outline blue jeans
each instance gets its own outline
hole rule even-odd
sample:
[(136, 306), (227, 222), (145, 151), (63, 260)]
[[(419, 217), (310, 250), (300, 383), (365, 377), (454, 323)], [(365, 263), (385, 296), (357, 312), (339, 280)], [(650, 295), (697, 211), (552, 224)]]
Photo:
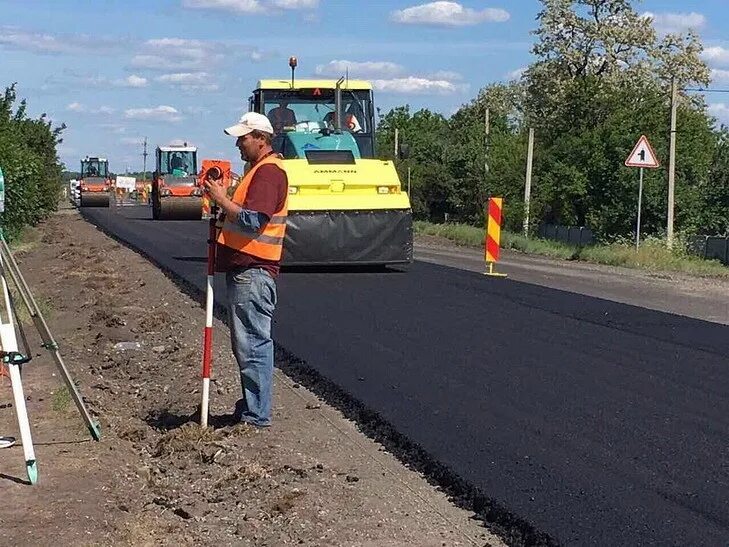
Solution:
[(277, 299), (276, 287), (273, 279), (264, 269), (255, 269), (239, 270), (226, 273), (226, 284), (228, 299), (232, 348), (239, 366), (243, 398), (236, 403), (236, 419), (262, 427), (270, 425), (272, 410), (274, 348), (271, 336), (271, 322)]

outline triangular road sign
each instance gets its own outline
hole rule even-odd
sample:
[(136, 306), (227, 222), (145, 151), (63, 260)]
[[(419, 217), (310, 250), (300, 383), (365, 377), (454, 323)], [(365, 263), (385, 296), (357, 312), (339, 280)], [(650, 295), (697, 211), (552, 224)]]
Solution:
[(642, 135), (624, 164), (629, 167), (654, 168), (659, 168), (659, 161), (646, 136)]

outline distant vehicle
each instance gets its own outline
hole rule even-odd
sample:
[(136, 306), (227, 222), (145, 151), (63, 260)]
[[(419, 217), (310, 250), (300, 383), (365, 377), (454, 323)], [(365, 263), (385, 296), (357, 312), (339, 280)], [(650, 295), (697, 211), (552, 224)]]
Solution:
[(104, 158), (87, 156), (85, 159), (81, 160), (80, 207), (109, 207), (110, 203), (111, 185), (108, 168), (108, 161)]
[(153, 220), (198, 220), (202, 219), (203, 192), (198, 183), (197, 170), (197, 148), (186, 143), (178, 143), (165, 146), (158, 146), (155, 153), (156, 167), (153, 177), (151, 197)]
[(74, 203), (74, 204), (78, 204), (80, 200), (80, 182), (76, 179), (72, 179), (69, 183), (69, 195), (70, 201)]

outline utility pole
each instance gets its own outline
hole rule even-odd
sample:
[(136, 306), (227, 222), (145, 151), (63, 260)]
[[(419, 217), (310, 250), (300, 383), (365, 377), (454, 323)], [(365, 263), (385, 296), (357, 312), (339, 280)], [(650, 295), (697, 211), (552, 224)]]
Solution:
[(529, 236), (530, 210), (531, 183), (532, 175), (533, 156), (534, 136), (534, 128), (529, 128), (528, 144), (527, 165), (524, 198), (524, 214), (523, 229), (525, 238)]
[(484, 146), (484, 175), (486, 179), (489, 173), (489, 151), (490, 129), (490, 110), (488, 107), (485, 109), (484, 124), (484, 133), (485, 137)]
[(678, 93), (678, 87), (676, 77), (672, 78), (671, 103), (670, 139), (669, 158), (668, 181), (668, 200), (667, 223), (667, 245), (670, 250), (673, 246), (674, 232), (674, 209), (675, 187), (675, 172), (676, 150), (676, 126)]
[(399, 147), (399, 129), (395, 127), (394, 140), (394, 157), (398, 159)]
[(146, 162), (148, 154), (147, 151), (147, 139), (145, 136), (143, 144), (143, 181), (147, 182), (146, 181)]

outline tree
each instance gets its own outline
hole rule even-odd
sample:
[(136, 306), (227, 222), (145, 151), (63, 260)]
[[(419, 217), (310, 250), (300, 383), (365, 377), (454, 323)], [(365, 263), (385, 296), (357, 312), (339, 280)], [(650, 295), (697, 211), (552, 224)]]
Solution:
[(642, 89), (651, 84), (668, 89), (672, 78), (676, 78), (682, 87), (691, 84), (707, 85), (710, 71), (700, 57), (703, 47), (695, 33), (670, 34), (659, 40), (650, 18), (638, 15), (630, 0), (541, 0), (544, 9), (538, 14), (539, 28), (533, 32), (538, 38), (532, 50), (536, 60), (525, 73), (528, 104), (532, 125), (550, 126), (553, 121), (564, 116), (571, 106), (565, 99), (574, 87), (575, 82), (586, 79), (602, 82), (607, 92), (612, 88), (625, 86)]
[[(497, 195), (505, 197), (505, 228), (515, 230), (521, 228), (528, 128), (536, 128), (532, 197), (532, 218), (537, 222), (590, 226), (602, 239), (631, 236), (635, 230), (638, 172), (622, 164), (640, 135), (647, 134), (663, 164), (663, 169), (646, 171), (643, 206), (643, 232), (662, 235), (666, 223), (669, 102), (671, 79), (676, 79), (680, 86), (707, 84), (709, 71), (700, 57), (703, 47), (696, 33), (657, 35), (650, 18), (639, 15), (630, 0), (541, 0), (533, 62), (518, 83), (488, 85), (469, 103), (462, 106), (449, 120), (425, 110), (412, 115), (407, 107), (396, 108), (385, 116), (378, 131), (378, 141), (392, 158), (394, 127), (400, 128), (401, 141), (413, 144), (413, 207), (420, 218), (442, 219), (445, 211), (459, 220), (482, 225), (485, 199)], [(729, 171), (729, 131), (715, 132), (702, 97), (682, 95), (679, 106), (676, 193), (676, 228), (688, 233), (726, 230)], [(489, 108), (491, 132), (487, 143), (483, 116)]]
[(411, 204), (416, 218), (442, 220), (446, 213), (453, 213), (455, 196), (452, 179), (445, 166), (445, 153), (449, 140), (449, 127), (447, 121), (442, 115), (423, 109), (411, 115), (409, 106), (395, 108), (381, 117), (377, 131), (377, 147), (380, 157), (394, 160), (394, 134), (397, 127), (400, 143), (407, 143), (410, 148), (410, 156), (408, 160), (395, 162), (402, 182), (406, 180), (408, 164), (411, 168)]
[(65, 124), (54, 128), (44, 113), (37, 119), (30, 119), (26, 113), (26, 103), (23, 99), (13, 111), (17, 97), (14, 85), (10, 85), (0, 100), (0, 165), (4, 171), (6, 183), (6, 205), (3, 217), (3, 226), (11, 237), (25, 225), (34, 224), (56, 209), (59, 197), (62, 167), (57, 156), (56, 147), (61, 141), (61, 133), (65, 128)]
[[(494, 84), (482, 89), (472, 102), (460, 108), (449, 121), (451, 139), (446, 149), (447, 166), (452, 179), (455, 194), (450, 200), (457, 218), (465, 222), (483, 223), (486, 200), (492, 196), (505, 197), (504, 218), (508, 226), (515, 226), (521, 222), (523, 208), (518, 204), (523, 191), (526, 139), (523, 130), (522, 86), (516, 83), (508, 84)], [(485, 120), (487, 108), (489, 112), (490, 137), (486, 138)]]

